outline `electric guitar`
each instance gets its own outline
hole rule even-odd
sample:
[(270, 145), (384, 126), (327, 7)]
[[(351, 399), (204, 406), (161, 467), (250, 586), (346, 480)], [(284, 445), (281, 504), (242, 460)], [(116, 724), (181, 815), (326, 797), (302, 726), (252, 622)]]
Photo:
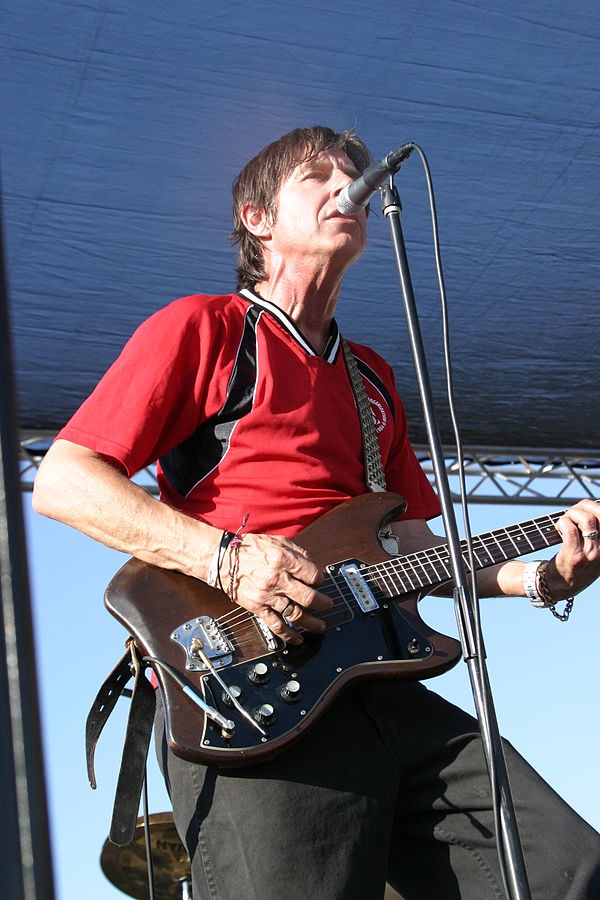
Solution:
[[(353, 498), (327, 513), (293, 538), (325, 572), (321, 591), (334, 599), (332, 609), (320, 615), (327, 624), (323, 634), (305, 633), (303, 646), (285, 645), (255, 616), (235, 604), (224, 593), (196, 579), (132, 559), (124, 565), (109, 584), (104, 605), (129, 631), (140, 654), (152, 663), (164, 701), (167, 739), (172, 750), (185, 759), (229, 765), (260, 761), (276, 754), (301, 736), (345, 686), (358, 679), (385, 677), (424, 679), (438, 675), (455, 665), (461, 656), (460, 642), (432, 630), (418, 615), (418, 600), (452, 578), (447, 544), (393, 557), (383, 550), (379, 537), (388, 523), (400, 517), (407, 506), (400, 494), (372, 493)], [(562, 511), (473, 537), (474, 568), (481, 569), (561, 542), (555, 526)], [(461, 544), (465, 568), (470, 570), (465, 541)]]

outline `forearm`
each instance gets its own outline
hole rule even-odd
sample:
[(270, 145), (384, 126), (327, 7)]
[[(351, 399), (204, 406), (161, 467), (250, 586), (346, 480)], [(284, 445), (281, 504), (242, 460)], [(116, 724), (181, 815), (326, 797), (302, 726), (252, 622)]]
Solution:
[(477, 572), (477, 580), (478, 592), (481, 597), (508, 596), (525, 597), (523, 575), (526, 564), (518, 560), (512, 560)]
[(99, 455), (66, 441), (57, 441), (51, 448), (41, 466), (34, 486), (33, 505), (37, 512), (62, 522), (111, 547), (163, 568), (174, 569), (205, 580), (216, 548), (220, 540), (221, 532), (157, 501), (142, 488), (129, 480), (125, 474)]
[[(156, 500), (103, 457), (80, 446), (64, 441), (56, 441), (40, 468), (34, 487), (33, 505), (37, 512), (62, 522), (111, 547), (163, 568), (175, 570), (206, 581), (223, 532), (183, 514)], [(284, 538), (266, 535), (244, 534), (242, 545), (234, 552), (240, 556), (231, 588), (234, 601), (257, 615), (283, 640), (295, 643), (302, 642), (301, 631), (290, 628), (280, 613), (291, 606), (288, 615), (296, 627), (316, 631), (323, 631), (324, 621), (311, 614), (310, 610), (323, 611), (331, 607), (331, 599), (319, 593), (320, 572), (303, 550)], [(232, 574), (231, 554), (225, 554), (219, 567), (223, 584), (228, 585)]]
[[(476, 576), (477, 584), (477, 592), (480, 597), (495, 597), (506, 596), (525, 597), (523, 577), (526, 564), (517, 560), (513, 560), (478, 571)], [(445, 596), (452, 596), (453, 586), (450, 582), (435, 592)], [(471, 584), (470, 577), (467, 572), (467, 583)]]

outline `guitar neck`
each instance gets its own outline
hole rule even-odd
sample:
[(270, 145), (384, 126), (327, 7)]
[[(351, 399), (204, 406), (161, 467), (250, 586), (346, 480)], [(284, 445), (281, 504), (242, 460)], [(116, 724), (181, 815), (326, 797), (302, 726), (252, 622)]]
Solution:
[[(554, 513), (475, 536), (472, 540), (474, 567), (476, 571), (558, 544), (562, 539), (555, 525), (564, 513), (560, 511)], [(448, 543), (395, 558), (376, 565), (369, 566), (362, 576), (373, 580), (377, 586), (392, 596), (425, 588), (429, 589), (452, 580), (451, 558)], [(472, 571), (467, 543), (464, 539), (460, 544), (463, 563), (467, 572)]]

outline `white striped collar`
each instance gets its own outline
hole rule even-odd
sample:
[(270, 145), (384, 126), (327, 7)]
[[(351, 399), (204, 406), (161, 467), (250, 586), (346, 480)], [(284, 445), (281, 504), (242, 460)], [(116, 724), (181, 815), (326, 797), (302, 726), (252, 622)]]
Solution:
[[(266, 310), (276, 318), (309, 355), (320, 356), (298, 328), (292, 318), (283, 310), (275, 304), (263, 298), (258, 294), (247, 288), (243, 288), (239, 292), (244, 298)], [(334, 363), (339, 352), (341, 340), (337, 322), (333, 319), (331, 325), (331, 332), (322, 357), (327, 363)]]

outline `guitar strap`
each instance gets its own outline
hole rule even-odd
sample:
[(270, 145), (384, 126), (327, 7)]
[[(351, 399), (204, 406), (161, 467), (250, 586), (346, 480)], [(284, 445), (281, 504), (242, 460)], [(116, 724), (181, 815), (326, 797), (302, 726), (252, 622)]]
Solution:
[(90, 710), (86, 724), (86, 755), (88, 775), (91, 787), (95, 789), (94, 755), (97, 742), (107, 720), (130, 679), (134, 675), (134, 684), (113, 811), (113, 816), (109, 836), (111, 842), (119, 846), (127, 846), (133, 841), (145, 771), (145, 766), (153, 724), (156, 701), (155, 692), (144, 674), (144, 667), (132, 637), (127, 640), (127, 650), (103, 684)]
[[(366, 485), (371, 492), (386, 492), (386, 481), (381, 456), (380, 447), (375, 428), (373, 416), (363, 380), (360, 374), (357, 362), (346, 341), (342, 337), (342, 347), (345, 361), (359, 416), (362, 438), (365, 475)], [(399, 550), (397, 538), (389, 525), (380, 528), (378, 536), (383, 549), (390, 555), (399, 555)]]
[(371, 407), (362, 378), (359, 371), (357, 362), (346, 341), (342, 337), (342, 348), (359, 416), (362, 437), (366, 484), (371, 492), (384, 492), (386, 488), (386, 482), (381, 457), (379, 443), (375, 429)]

